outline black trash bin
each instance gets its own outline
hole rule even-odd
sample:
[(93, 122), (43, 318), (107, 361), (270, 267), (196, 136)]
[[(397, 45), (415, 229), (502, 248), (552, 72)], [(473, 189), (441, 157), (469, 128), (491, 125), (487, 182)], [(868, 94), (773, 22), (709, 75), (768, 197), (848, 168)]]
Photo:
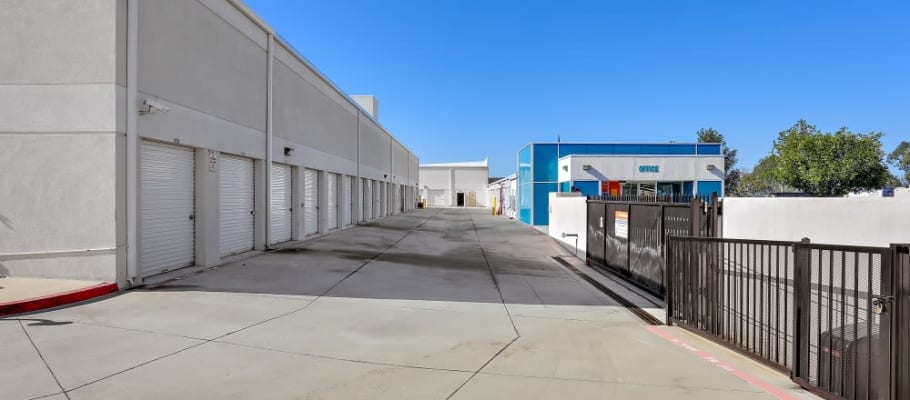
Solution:
[(843, 325), (843, 329), (839, 326), (822, 333), (819, 338), (820, 357), (818, 371), (818, 384), (819, 388), (847, 399), (879, 399), (879, 389), (876, 383), (876, 377), (871, 373), (887, 373), (887, 371), (876, 371), (874, 367), (870, 370), (871, 363), (876, 361), (880, 356), (879, 332), (877, 324), (873, 324), (871, 337), (866, 321), (856, 324)]

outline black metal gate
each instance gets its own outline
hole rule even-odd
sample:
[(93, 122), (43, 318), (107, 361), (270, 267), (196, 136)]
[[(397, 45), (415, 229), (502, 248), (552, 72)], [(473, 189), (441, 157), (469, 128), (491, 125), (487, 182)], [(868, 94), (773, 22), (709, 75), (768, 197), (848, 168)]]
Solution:
[(673, 236), (667, 242), (668, 323), (675, 323), (709, 337), (782, 370), (789, 371), (794, 381), (821, 396), (832, 399), (910, 399), (910, 254), (908, 245), (893, 245), (889, 248), (814, 244), (807, 242), (786, 242)]
[(668, 235), (714, 236), (718, 234), (718, 221), (719, 203), (715, 197), (709, 203), (697, 198), (685, 203), (661, 203), (650, 201), (620, 201), (589, 199), (587, 205), (587, 247), (586, 256), (587, 264), (596, 267), (609, 269), (639, 286), (660, 297), (665, 295), (664, 245)]

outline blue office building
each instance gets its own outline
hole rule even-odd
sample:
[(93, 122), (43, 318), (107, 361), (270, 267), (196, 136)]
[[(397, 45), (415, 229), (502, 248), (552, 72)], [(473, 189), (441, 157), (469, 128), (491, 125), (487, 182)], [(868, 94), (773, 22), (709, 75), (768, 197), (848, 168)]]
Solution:
[(723, 196), (723, 152), (720, 144), (698, 143), (633, 144), (627, 143), (529, 143), (518, 152), (518, 217), (520, 221), (533, 225), (548, 225), (549, 215), (549, 194), (558, 191), (579, 191), (585, 195), (611, 194), (616, 195), (687, 194), (709, 196), (713, 193)]

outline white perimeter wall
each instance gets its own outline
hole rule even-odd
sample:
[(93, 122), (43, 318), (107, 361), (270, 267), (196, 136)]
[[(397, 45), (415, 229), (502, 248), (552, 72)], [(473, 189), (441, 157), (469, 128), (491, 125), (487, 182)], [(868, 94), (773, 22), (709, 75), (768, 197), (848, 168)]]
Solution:
[(573, 233), (578, 234), (577, 248), (577, 256), (583, 260), (585, 260), (587, 224), (587, 199), (576, 193), (549, 193), (550, 209), (548, 231), (549, 235), (565, 245), (571, 250), (575, 251), (576, 240), (572, 237), (563, 238), (561, 234), (565, 233), (569, 234)]
[(910, 198), (724, 198), (723, 203), (723, 236), (730, 238), (797, 241), (806, 236), (814, 243), (849, 245), (886, 246), (892, 243), (910, 243)]

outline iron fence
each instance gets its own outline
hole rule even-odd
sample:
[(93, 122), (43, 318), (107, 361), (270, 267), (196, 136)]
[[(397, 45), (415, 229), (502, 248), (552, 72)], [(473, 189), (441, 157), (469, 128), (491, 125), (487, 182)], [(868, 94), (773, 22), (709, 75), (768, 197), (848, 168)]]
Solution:
[(791, 242), (671, 236), (668, 240), (666, 254), (668, 323), (675, 323), (707, 336), (783, 371), (789, 371), (794, 381), (825, 398), (836, 399), (910, 399), (910, 277), (910, 256), (907, 245), (893, 245), (889, 248), (814, 244), (807, 241)]

